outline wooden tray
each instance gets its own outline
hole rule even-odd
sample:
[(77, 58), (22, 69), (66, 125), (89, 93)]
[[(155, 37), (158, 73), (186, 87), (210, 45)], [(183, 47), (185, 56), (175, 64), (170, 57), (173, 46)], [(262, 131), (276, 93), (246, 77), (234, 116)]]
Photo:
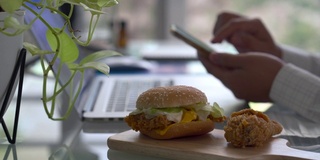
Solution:
[(287, 140), (279, 138), (273, 138), (263, 146), (257, 148), (253, 147), (241, 148), (235, 148), (225, 141), (224, 132), (225, 131), (216, 129), (205, 135), (200, 136), (183, 138), (170, 140), (156, 140), (152, 139), (132, 130), (126, 131), (109, 137), (107, 142), (110, 149), (132, 153), (174, 159), (202, 159), (200, 160), (213, 159), (273, 159), (320, 159), (320, 154), (291, 148), (287, 146)]

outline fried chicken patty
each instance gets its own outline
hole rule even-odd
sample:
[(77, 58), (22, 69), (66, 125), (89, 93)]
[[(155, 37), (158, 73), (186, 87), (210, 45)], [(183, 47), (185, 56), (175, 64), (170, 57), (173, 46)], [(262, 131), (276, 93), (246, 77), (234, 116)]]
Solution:
[(261, 146), (274, 135), (281, 133), (283, 127), (277, 122), (269, 119), (269, 117), (261, 112), (255, 111), (251, 109), (245, 109), (238, 112), (234, 112), (229, 119), (226, 126), (224, 127), (225, 135), (226, 140), (236, 147), (240, 147), (245, 148), (243, 147), (250, 146), (257, 147)]
[(160, 115), (155, 117), (151, 119), (147, 119), (144, 113), (139, 113), (141, 114), (134, 115), (130, 115), (126, 117), (125, 116), (125, 121), (133, 130), (137, 131), (141, 130), (141, 128), (145, 130), (162, 129), (164, 129), (169, 126), (169, 125), (174, 123), (174, 122), (167, 120), (166, 116), (164, 115)]
[[(170, 121), (169, 121), (165, 115), (160, 115), (150, 119), (147, 119), (144, 113), (139, 113), (141, 114), (134, 115), (130, 115), (125, 117), (125, 121), (133, 130), (138, 131), (142, 129), (145, 130), (152, 130), (157, 129), (161, 130), (166, 128), (176, 122)], [(215, 122), (222, 122), (226, 119), (224, 118), (226, 117), (214, 118), (210, 115), (207, 117)], [(199, 119), (195, 119), (196, 122)]]

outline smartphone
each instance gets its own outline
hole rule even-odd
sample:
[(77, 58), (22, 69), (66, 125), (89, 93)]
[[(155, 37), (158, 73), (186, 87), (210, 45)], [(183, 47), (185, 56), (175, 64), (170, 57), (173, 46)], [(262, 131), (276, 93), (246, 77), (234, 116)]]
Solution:
[(214, 52), (214, 49), (210, 47), (210, 46), (198, 39), (188, 33), (181, 28), (175, 25), (171, 25), (171, 26), (170, 30), (173, 35), (182, 40), (186, 43), (190, 45), (196, 49), (200, 51), (200, 53), (202, 53), (208, 55), (213, 52)]

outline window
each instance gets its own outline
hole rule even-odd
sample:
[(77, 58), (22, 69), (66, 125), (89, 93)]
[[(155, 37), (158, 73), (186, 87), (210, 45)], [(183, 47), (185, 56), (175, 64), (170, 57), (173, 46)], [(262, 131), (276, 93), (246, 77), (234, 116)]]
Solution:
[(300, 1), (302, 0), (248, 0), (244, 1), (228, 0), (221, 1), (217, 0), (199, 0), (195, 1), (191, 0), (186, 0), (187, 11), (186, 18), (186, 28), (196, 34), (203, 39), (207, 40), (211, 38), (210, 34), (212, 31), (213, 26), (216, 19), (216, 15), (222, 11), (230, 11), (242, 14), (251, 17), (256, 17), (261, 19), (267, 27), (277, 42), (296, 46), (313, 52), (320, 51), (320, 32), (317, 31), (320, 29), (320, 1), (316, 0)]
[(107, 33), (111, 19), (116, 20), (127, 20), (129, 35), (130, 40), (143, 40), (166, 39), (172, 38), (168, 30), (170, 24), (175, 23), (183, 25), (185, 29), (191, 32), (198, 37), (205, 41), (209, 41), (214, 23), (216, 19), (217, 14), (223, 11), (230, 11), (242, 14), (251, 17), (258, 17), (263, 21), (277, 42), (291, 45), (306, 49), (312, 52), (320, 51), (320, 32), (317, 31), (320, 29), (320, 1), (316, 0), (300, 1), (302, 0), (248, 0), (244, 1), (230, 0), (133, 0), (119, 0), (119, 5), (106, 11), (107, 13), (104, 17), (105, 21), (101, 23), (96, 35), (101, 37), (111, 35)]

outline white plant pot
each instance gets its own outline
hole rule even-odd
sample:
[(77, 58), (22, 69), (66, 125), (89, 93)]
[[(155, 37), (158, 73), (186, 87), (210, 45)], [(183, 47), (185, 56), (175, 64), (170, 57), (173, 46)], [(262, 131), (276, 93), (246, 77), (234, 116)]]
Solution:
[[(8, 87), (10, 80), (12, 74), (18, 57), (21, 49), (22, 49), (23, 45), (23, 34), (22, 34), (15, 36), (7, 36), (1, 33), (0, 34), (0, 109), (1, 111), (2, 107)], [(22, 24), (24, 20), (24, 11), (17, 11), (15, 14), (16, 17)], [(4, 18), (9, 14), (5, 12), (0, 12), (0, 25), (2, 28)], [(17, 84), (19, 76), (19, 73), (16, 80), (15, 79), (15, 84), (10, 96), (9, 102), (10, 102), (13, 96), (16, 89)], [(10, 103), (8, 103), (8, 105), (3, 107), (8, 107)]]

